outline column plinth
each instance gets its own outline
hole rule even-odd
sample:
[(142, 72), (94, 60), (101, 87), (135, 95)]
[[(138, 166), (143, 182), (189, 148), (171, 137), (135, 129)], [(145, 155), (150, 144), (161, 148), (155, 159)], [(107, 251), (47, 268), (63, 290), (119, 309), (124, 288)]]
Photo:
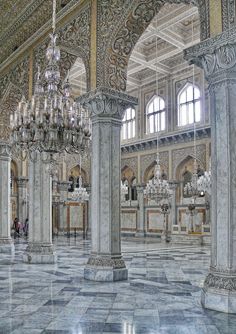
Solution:
[(235, 39), (236, 31), (234, 29), (225, 32), (211, 39), (205, 41), (185, 51), (185, 58), (191, 62), (195, 63), (204, 69), (206, 78), (209, 84), (210, 107), (211, 117), (212, 176), (211, 205), (211, 229), (212, 233), (211, 252), (211, 265), (203, 287), (201, 300), (204, 307), (215, 310), (230, 313), (236, 313), (236, 205), (236, 171), (235, 167), (236, 159), (235, 131), (236, 127), (236, 115), (235, 111), (236, 99), (236, 46)]
[(54, 264), (56, 260), (56, 256), (53, 245), (50, 243), (38, 243), (34, 242), (36, 243), (29, 243), (24, 254), (23, 255), (23, 262), (35, 264), (40, 263), (46, 263), (50, 264), (50, 263)]
[(102, 87), (83, 96), (79, 100), (91, 111), (92, 129), (92, 154), (91, 197), (91, 228), (92, 250), (91, 255), (84, 270), (84, 278), (97, 281), (112, 281), (125, 280), (128, 276), (128, 272), (121, 254), (120, 217), (120, 136), (123, 115), (126, 109), (136, 104), (137, 99), (116, 91)]

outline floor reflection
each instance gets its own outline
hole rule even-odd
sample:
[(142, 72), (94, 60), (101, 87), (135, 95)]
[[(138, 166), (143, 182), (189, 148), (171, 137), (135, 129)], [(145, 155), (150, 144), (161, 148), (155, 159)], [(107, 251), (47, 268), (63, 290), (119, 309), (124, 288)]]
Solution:
[(122, 240), (122, 248), (125, 261), (129, 271), (129, 281), (110, 283), (100, 283), (83, 280), (83, 268), (87, 261), (90, 250), (90, 240), (84, 240), (79, 237), (74, 238), (60, 237), (54, 239), (59, 261), (54, 265), (30, 265), (22, 263), (22, 254), (27, 244), (25, 240), (16, 240), (14, 257), (1, 253), (0, 262), (0, 334), (88, 334), (108, 333), (137, 334), (236, 334), (236, 316), (211, 311), (203, 309), (200, 304), (200, 297), (201, 287), (209, 265), (209, 248), (205, 247), (168, 245), (168, 247), (154, 239), (143, 239), (127, 238)]

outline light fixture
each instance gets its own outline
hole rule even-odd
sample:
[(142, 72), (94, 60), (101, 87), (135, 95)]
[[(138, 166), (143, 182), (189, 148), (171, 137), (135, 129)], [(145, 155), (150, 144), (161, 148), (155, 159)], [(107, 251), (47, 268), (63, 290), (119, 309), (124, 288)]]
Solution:
[(203, 175), (198, 179), (198, 189), (201, 193), (205, 194), (206, 193), (209, 195), (211, 195), (211, 179), (212, 181), (211, 174), (211, 167), (210, 165), (209, 171), (205, 171)]
[(83, 187), (83, 184), (81, 172), (81, 155), (80, 157), (80, 168), (79, 183), (79, 187), (76, 186), (73, 192), (71, 193), (70, 194), (71, 199), (74, 201), (78, 202), (83, 203), (89, 200), (89, 194), (87, 192), (86, 188)]
[(121, 192), (120, 190), (121, 196), (121, 202), (124, 202), (125, 201), (125, 197), (128, 193), (128, 186), (125, 184), (126, 183), (121, 181), (121, 187), (120, 185)]
[(27, 152), (29, 157), (32, 158), (32, 153), (39, 152), (45, 152), (51, 154), (66, 152), (69, 153), (81, 153), (87, 149), (89, 145), (91, 132), (90, 129), (90, 123), (88, 111), (86, 111), (74, 101), (71, 95), (71, 89), (68, 77), (64, 85), (62, 81), (59, 68), (60, 50), (56, 44), (57, 36), (55, 32), (56, 12), (56, 0), (53, 0), (53, 5), (52, 34), (50, 34), (50, 41), (46, 53), (47, 65), (43, 76), (39, 68), (38, 69), (37, 75), (34, 87), (34, 94), (29, 102), (23, 97), (17, 109), (11, 119), (13, 152), (18, 156), (22, 158), (26, 156), (23, 152)]
[[(159, 154), (159, 145), (158, 130), (158, 126), (157, 129), (156, 137), (157, 147), (157, 151), (156, 164), (154, 170), (154, 175), (152, 179), (148, 181), (148, 182), (144, 191), (144, 193), (145, 197), (149, 200), (154, 200), (158, 203), (163, 199), (167, 200), (168, 199), (172, 196), (172, 192), (168, 181), (163, 179), (161, 175), (161, 170)], [(156, 94), (158, 98), (158, 84), (157, 63), (157, 37), (156, 40)]]
[[(191, 181), (186, 184), (184, 188), (184, 195), (185, 195), (192, 198), (192, 204), (194, 204), (196, 200), (196, 199), (199, 195), (198, 182), (197, 163), (197, 157), (196, 138), (196, 121), (194, 103), (193, 105), (193, 122), (194, 142), (194, 155), (193, 172)], [(195, 85), (195, 72), (194, 63), (192, 66), (192, 79), (193, 91), (194, 93)], [(192, 44), (193, 42), (193, 18), (192, 20)], [(189, 211), (194, 212), (197, 210), (193, 211)]]

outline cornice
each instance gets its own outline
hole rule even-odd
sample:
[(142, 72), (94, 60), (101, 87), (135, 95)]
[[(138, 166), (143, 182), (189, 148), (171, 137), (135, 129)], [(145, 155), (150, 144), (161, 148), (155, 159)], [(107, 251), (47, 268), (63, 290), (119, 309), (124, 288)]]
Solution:
[[(181, 143), (190, 142), (194, 140), (194, 133), (193, 129), (189, 129), (191, 130), (187, 130), (180, 132), (175, 132), (171, 134), (167, 134), (159, 137), (159, 147), (163, 147)], [(121, 150), (122, 154), (131, 153), (135, 152), (148, 150), (155, 149), (157, 145), (157, 141), (156, 137), (151, 139), (146, 139), (127, 144), (125, 144), (121, 145)], [(211, 130), (210, 126), (204, 126), (206, 127), (197, 128), (196, 131), (196, 139), (199, 140), (205, 138), (210, 138), (211, 136)]]

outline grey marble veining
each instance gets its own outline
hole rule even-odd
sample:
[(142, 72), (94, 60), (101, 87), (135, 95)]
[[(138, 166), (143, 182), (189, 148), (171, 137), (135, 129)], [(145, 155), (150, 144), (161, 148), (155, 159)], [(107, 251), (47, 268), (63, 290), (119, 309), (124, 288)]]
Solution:
[(123, 257), (126, 263), (129, 273), (128, 281), (108, 282), (100, 282), (85, 280), (83, 276), (83, 271), (88, 259), (90, 250), (90, 240), (83, 240), (79, 238), (72, 238), (60, 237), (53, 241), (59, 258), (56, 264), (27, 264), (22, 262), (22, 256), (27, 244), (22, 240), (17, 240), (13, 256), (6, 254), (1, 254), (0, 268), (0, 334), (60, 334), (64, 333), (75, 334), (121, 333), (126, 334), (214, 334), (236, 334), (236, 316), (203, 309), (200, 302), (200, 293), (209, 263), (209, 249), (205, 247), (177, 246), (166, 246), (159, 241), (145, 238), (127, 238), (122, 240)]

